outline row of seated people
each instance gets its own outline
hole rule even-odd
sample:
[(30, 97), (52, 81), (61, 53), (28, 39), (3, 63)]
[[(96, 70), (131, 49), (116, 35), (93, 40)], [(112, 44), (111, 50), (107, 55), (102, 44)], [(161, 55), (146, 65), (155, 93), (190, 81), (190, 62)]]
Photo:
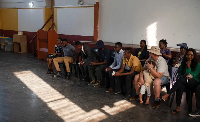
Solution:
[[(151, 47), (151, 49), (147, 50), (146, 40), (141, 40), (140, 45), (141, 48), (137, 49), (135, 55), (131, 55), (131, 49), (127, 48), (124, 52), (122, 49), (122, 43), (119, 42), (115, 43), (115, 58), (113, 63), (109, 65), (110, 56), (110, 52), (106, 48), (104, 44), (101, 40), (96, 43), (96, 48), (98, 48), (98, 55), (90, 46), (84, 45), (78, 41), (75, 44), (77, 49), (79, 49), (82, 55), (82, 59), (80, 62), (80, 66), (82, 73), (84, 77), (83, 80), (92, 84), (96, 86), (108, 86), (106, 92), (115, 92), (115, 94), (119, 94), (123, 91), (124, 98), (132, 100), (137, 100), (139, 97), (140, 103), (143, 103), (141, 96), (147, 91), (148, 98), (147, 96), (146, 104), (149, 104), (149, 100), (151, 93), (150, 87), (153, 83), (155, 99), (154, 103), (153, 108), (158, 108), (161, 102), (161, 98), (165, 101), (171, 93), (177, 91), (176, 99), (177, 103), (177, 107), (176, 110), (173, 110), (172, 113), (176, 113), (180, 112), (180, 105), (183, 92), (186, 88), (194, 90), (196, 94), (197, 104), (197, 112), (189, 114), (192, 116), (197, 116), (200, 112), (199, 108), (200, 104), (200, 69), (196, 52), (194, 49), (188, 49), (185, 43), (179, 45), (181, 52), (176, 56), (172, 67), (177, 67), (181, 65), (178, 69), (178, 80), (169, 92), (164, 97), (160, 97), (161, 90), (161, 86), (170, 82), (170, 75), (168, 67), (170, 67), (168, 64), (170, 58), (172, 58), (171, 53), (169, 49), (167, 49), (167, 44), (166, 40), (162, 39), (159, 43), (159, 47), (155, 46)], [(57, 75), (59, 75), (60, 68), (56, 68), (58, 72), (57, 71)], [(56, 67), (58, 61), (57, 60), (53, 61)], [(71, 71), (66, 66), (67, 71)], [(131, 86), (133, 87), (133, 91), (131, 91)], [(142, 63), (144, 65), (142, 68)], [(132, 82), (134, 78), (134, 83)], [(63, 62), (65, 58), (64, 56)]]

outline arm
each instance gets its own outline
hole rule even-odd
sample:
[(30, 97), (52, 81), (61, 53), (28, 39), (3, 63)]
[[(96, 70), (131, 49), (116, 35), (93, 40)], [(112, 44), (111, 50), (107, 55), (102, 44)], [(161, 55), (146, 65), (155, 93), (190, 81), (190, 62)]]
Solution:
[[(119, 59), (119, 64), (111, 69), (120, 69), (122, 66), (123, 62), (123, 58), (124, 58), (123, 54), (120, 54)], [(117, 64), (117, 61), (116, 62)]]
[(107, 64), (107, 60), (104, 60), (104, 62), (95, 62), (91, 65), (102, 65)]
[(150, 68), (150, 72), (153, 77), (157, 78), (161, 78), (162, 77), (164, 73), (161, 73), (157, 72), (152, 68)]
[(122, 73), (124, 71), (125, 65), (124, 63), (121, 68), (118, 72), (118, 73)]
[(167, 51), (165, 55), (163, 52), (162, 56), (168, 59), (171, 59), (172, 57), (171, 52), (168, 48), (166, 51)]
[(130, 75), (134, 73), (136, 66), (133, 66), (130, 72), (125, 73), (121, 73), (121, 76), (128, 75)]
[(200, 72), (200, 63), (198, 63), (194, 71), (192, 71), (190, 67), (188, 68), (187, 66), (186, 70), (186, 74), (190, 74), (194, 77), (196, 77)]
[(87, 55), (87, 58), (84, 59), (84, 62), (88, 62), (89, 59), (92, 58), (92, 49), (90, 47), (86, 46), (84, 50)]

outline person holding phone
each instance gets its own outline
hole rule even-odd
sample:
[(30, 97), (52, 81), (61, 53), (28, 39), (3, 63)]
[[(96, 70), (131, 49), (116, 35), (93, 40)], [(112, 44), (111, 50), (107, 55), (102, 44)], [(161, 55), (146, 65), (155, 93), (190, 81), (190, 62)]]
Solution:
[(173, 113), (179, 113), (180, 111), (180, 107), (182, 96), (183, 93), (185, 89), (188, 89), (195, 90), (196, 99), (197, 105), (197, 111), (194, 113), (188, 114), (191, 116), (200, 116), (200, 63), (198, 62), (198, 58), (195, 50), (191, 48), (187, 50), (182, 62), (178, 70), (178, 79), (172, 88), (169, 92), (169, 93), (163, 96), (162, 97), (162, 98), (164, 101), (168, 99), (169, 95), (170, 95), (176, 91), (176, 105), (177, 105), (176, 109), (171, 112)]

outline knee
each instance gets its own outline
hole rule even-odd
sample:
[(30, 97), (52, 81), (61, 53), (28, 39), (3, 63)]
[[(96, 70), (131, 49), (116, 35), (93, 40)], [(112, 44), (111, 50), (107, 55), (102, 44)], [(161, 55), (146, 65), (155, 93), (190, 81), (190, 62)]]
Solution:
[(153, 85), (156, 86), (161, 86), (161, 80), (158, 78), (154, 80)]

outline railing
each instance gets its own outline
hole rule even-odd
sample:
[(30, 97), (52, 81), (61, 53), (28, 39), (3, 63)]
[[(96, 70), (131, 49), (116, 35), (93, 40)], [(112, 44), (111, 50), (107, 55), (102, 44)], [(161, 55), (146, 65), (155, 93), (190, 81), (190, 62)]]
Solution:
[(55, 27), (55, 23), (52, 23), (52, 24), (48, 30), (49, 32), (53, 27), (54, 25)]

